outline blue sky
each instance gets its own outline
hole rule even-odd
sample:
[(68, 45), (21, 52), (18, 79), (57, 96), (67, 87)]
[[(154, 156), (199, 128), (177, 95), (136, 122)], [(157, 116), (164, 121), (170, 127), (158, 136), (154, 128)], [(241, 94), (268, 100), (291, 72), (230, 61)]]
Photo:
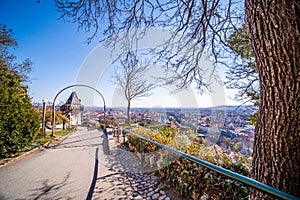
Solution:
[(42, 0), (39, 4), (34, 0), (21, 1), (19, 0), (0, 0), (0, 22), (3, 23), (13, 30), (16, 39), (18, 43), (18, 47), (14, 52), (20, 62), (28, 57), (33, 63), (33, 70), (31, 74), (30, 94), (33, 98), (33, 101), (41, 102), (42, 99), (52, 99), (57, 91), (63, 87), (74, 83), (75, 78), (79, 67), (87, 54), (94, 48), (93, 44), (89, 45), (85, 44), (86, 36), (83, 32), (77, 32), (76, 26), (71, 23), (66, 23), (58, 19), (59, 15), (57, 12), (53, 1), (49, 0)]
[[(33, 62), (33, 70), (30, 75), (31, 79), (29, 86), (29, 93), (34, 102), (42, 102), (42, 98), (52, 101), (57, 92), (66, 86), (76, 83), (79, 74), (92, 53), (96, 50), (104, 47), (100, 47), (97, 39), (88, 45), (85, 42), (89, 34), (81, 31), (77, 33), (77, 28), (76, 24), (65, 22), (62, 20), (58, 20), (59, 15), (52, 0), (41, 0), (40, 4), (34, 0), (0, 0), (0, 22), (11, 28), (18, 43), (18, 48), (13, 52), (17, 57), (19, 62), (27, 58)], [(150, 97), (134, 101), (132, 104), (135, 107), (177, 107), (182, 105), (179, 95), (169, 95), (169, 88), (157, 88)], [(108, 106), (120, 105), (114, 102), (119, 98), (116, 94), (116, 89), (109, 80), (113, 69), (106, 64), (106, 69), (95, 87), (102, 92), (106, 99)], [(224, 101), (216, 102), (211, 94), (199, 95), (196, 90), (191, 89), (199, 107), (213, 106), (221, 104), (234, 105), (240, 104), (240, 102), (236, 102), (232, 100), (234, 91), (225, 89)], [(64, 101), (73, 89), (64, 92), (59, 96), (58, 101)], [(101, 104), (100, 102), (94, 101), (94, 104)], [(84, 95), (78, 97), (84, 99)], [(102, 59), (100, 54), (97, 58)], [(86, 79), (90, 79), (87, 75)]]

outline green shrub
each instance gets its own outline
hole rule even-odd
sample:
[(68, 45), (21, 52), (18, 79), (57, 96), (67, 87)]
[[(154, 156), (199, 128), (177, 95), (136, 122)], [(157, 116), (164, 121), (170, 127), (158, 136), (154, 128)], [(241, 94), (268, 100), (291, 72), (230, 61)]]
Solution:
[[(164, 126), (159, 130), (155, 129), (151, 129), (141, 128), (132, 129), (132, 131), (151, 140), (156, 141), (160, 143), (165, 145), (169, 145), (172, 141), (175, 135), (176, 131), (177, 130)], [(160, 147), (159, 147), (147, 141), (143, 140), (142, 139), (143, 151), (146, 153), (156, 151), (160, 149), (162, 148)], [(140, 139), (136, 137), (129, 134), (127, 136), (129, 144), (132, 146), (137, 150), (139, 149), (140, 141)]]
[[(198, 199), (203, 193), (214, 194), (215, 198), (220, 199), (248, 199), (249, 189), (245, 186), (237, 181), (235, 181), (196, 163), (181, 157), (170, 165), (161, 169), (157, 173), (161, 178), (163, 180), (167, 182), (183, 196), (189, 199)], [(246, 176), (248, 176), (250, 170), (247, 157), (237, 155), (233, 158), (223, 153), (221, 149), (216, 147), (205, 147), (202, 145), (191, 144), (187, 150), (188, 154), (199, 157), (201, 159)]]
[[(235, 181), (196, 163), (181, 157), (165, 167), (158, 170), (157, 173), (163, 181), (167, 182), (170, 185), (182, 195), (182, 197), (189, 199), (199, 199), (203, 193), (208, 193), (209, 195), (213, 195), (212, 199), (248, 199), (249, 191), (248, 187), (245, 186), (237, 181)], [(181, 143), (173, 138), (180, 133), (176, 130), (165, 127), (158, 131), (146, 129), (137, 129), (133, 131), (152, 140), (172, 147), (178, 149), (183, 149), (184, 152), (188, 154), (222, 167), (246, 176), (248, 176), (250, 172), (250, 161), (248, 157), (232, 152), (229, 155), (222, 150), (219, 146), (211, 146), (207, 147), (191, 136), (188, 138), (192, 138), (192, 142), (188, 144), (187, 148), (180, 148), (180, 144), (186, 145), (186, 142)], [(151, 152), (159, 149), (160, 148), (151, 143), (143, 141), (143, 146), (144, 152)], [(139, 147), (139, 139), (136, 137), (128, 135), (129, 138), (128, 143), (138, 149)], [(163, 163), (168, 163), (168, 157), (161, 158)]]
[(13, 72), (3, 65), (1, 63), (0, 68), (0, 134), (0, 158), (4, 158), (16, 153), (31, 144), (35, 138), (39, 130), (39, 117), (37, 113), (30, 102), (30, 99), (27, 93), (27, 88), (21, 85), (21, 78), (17, 74)]

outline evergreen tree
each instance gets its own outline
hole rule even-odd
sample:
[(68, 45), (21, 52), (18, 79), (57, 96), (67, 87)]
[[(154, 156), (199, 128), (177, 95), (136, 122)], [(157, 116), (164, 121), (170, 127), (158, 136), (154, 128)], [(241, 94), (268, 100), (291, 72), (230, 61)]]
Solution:
[(21, 84), (26, 78), (21, 69), (28, 69), (28, 65), (18, 65), (13, 63), (15, 58), (13, 55), (9, 54), (8, 47), (16, 46), (16, 43), (12, 36), (12, 32), (2, 25), (0, 25), (0, 48), (1, 52), (0, 59), (0, 158), (4, 158), (21, 150), (32, 143), (39, 130), (39, 118), (30, 101), (30, 98), (27, 93), (27, 86)]

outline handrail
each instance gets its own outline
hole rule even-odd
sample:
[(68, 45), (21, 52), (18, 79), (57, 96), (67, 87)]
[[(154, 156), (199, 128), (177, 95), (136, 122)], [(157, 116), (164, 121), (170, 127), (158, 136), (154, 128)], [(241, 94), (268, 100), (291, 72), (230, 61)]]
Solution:
[(135, 133), (127, 129), (123, 130), (128, 134), (133, 135), (143, 140), (147, 141), (165, 149), (178, 155), (181, 156), (206, 167), (221, 174), (231, 178), (261, 191), (270, 195), (277, 198), (289, 200), (300, 200), (300, 199), (294, 196), (289, 194), (270, 186), (250, 178), (237, 173), (232, 171), (213, 164), (209, 162), (202, 160), (198, 158), (172, 148), (154, 141)]

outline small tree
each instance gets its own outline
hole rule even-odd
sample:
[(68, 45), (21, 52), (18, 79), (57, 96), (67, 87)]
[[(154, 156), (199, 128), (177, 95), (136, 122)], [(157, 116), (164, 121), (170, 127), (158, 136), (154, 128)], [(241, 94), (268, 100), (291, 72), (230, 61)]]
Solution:
[[(59, 110), (55, 112), (55, 121), (59, 123), (64, 123), (68, 121), (69, 121), (68, 117)], [(52, 110), (50, 109), (46, 109), (45, 116), (45, 123), (52, 122)], [(37, 109), (37, 113), (39, 114), (40, 120), (42, 120), (42, 113), (43, 115), (42, 109)]]
[(114, 83), (119, 85), (121, 89), (121, 93), (123, 94), (126, 99), (127, 103), (127, 123), (130, 124), (131, 120), (130, 115), (131, 101), (139, 98), (148, 96), (151, 94), (150, 91), (155, 88), (155, 84), (143, 79), (144, 76), (147, 71), (147, 66), (143, 66), (139, 65), (138, 60), (133, 52), (129, 51), (126, 55), (124, 59), (120, 61), (121, 67), (121, 72), (116, 71), (115, 73), (112, 77)]
[[(229, 68), (227, 73), (227, 77), (229, 80), (227, 83), (227, 87), (233, 89), (238, 89), (238, 93), (235, 98), (239, 100), (242, 99), (246, 99), (246, 102), (252, 102), (255, 106), (259, 106), (260, 95), (259, 90), (259, 81), (258, 70), (256, 65), (255, 56), (252, 48), (250, 42), (248, 26), (245, 23), (242, 28), (240, 28), (233, 32), (228, 41), (231, 48), (237, 56), (235, 57), (236, 61)], [(249, 119), (252, 124), (256, 126), (256, 123), (258, 112), (255, 112)]]
[(233, 32), (233, 33), (230, 37), (228, 42), (231, 48), (237, 56), (235, 58), (235, 62), (232, 63), (227, 73), (227, 77), (229, 80), (227, 85), (230, 88), (238, 89), (237, 99), (244, 98), (258, 106), (259, 102), (259, 83), (258, 70), (256, 65), (255, 56), (250, 43), (248, 27), (245, 23), (242, 27)]

